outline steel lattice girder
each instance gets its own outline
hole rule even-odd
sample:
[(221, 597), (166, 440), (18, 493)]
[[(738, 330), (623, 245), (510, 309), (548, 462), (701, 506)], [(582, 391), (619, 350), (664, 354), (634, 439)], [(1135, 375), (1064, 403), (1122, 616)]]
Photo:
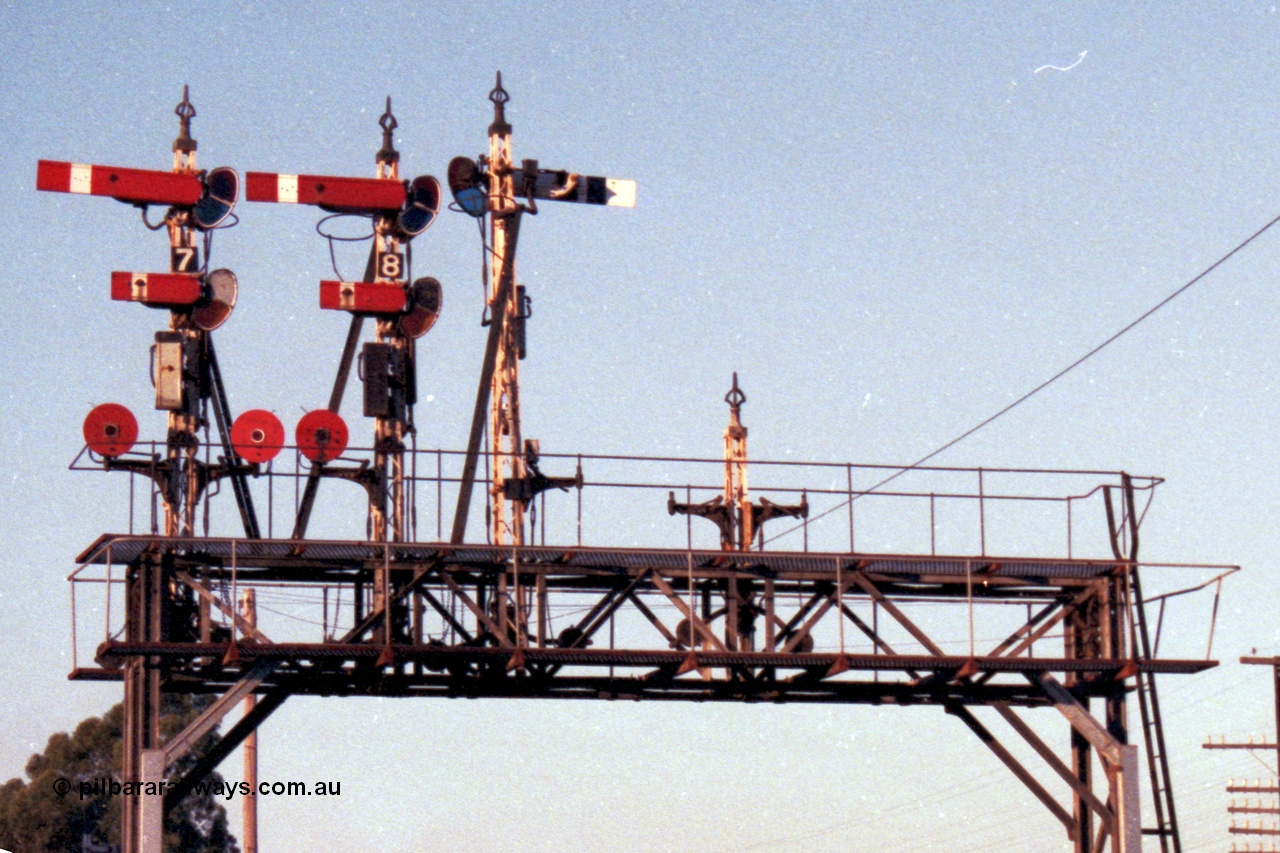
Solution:
[[(166, 690), (212, 692), (232, 683), (255, 662), (272, 661), (275, 670), (260, 689), (283, 687), (294, 693), (612, 698), (622, 697), (730, 701), (884, 702), (1039, 705), (1049, 701), (1030, 681), (1044, 671), (1076, 674), (1074, 690), (1079, 697), (1122, 695), (1135, 673), (1195, 673), (1216, 664), (1197, 660), (1134, 660), (1132, 652), (1071, 658), (1034, 656), (1034, 643), (1074, 609), (1106, 598), (1108, 608), (1124, 609), (1115, 594), (1131, 564), (1123, 561), (1050, 560), (639, 549), (459, 546), (423, 544), (104, 536), (81, 556), (82, 564), (119, 564), (162, 557), (177, 579), (209, 600), (209, 584), (267, 582), (301, 590), (325, 584), (347, 588), (371, 582), (376, 569), (390, 567), (393, 603), (420, 594), (426, 610), (453, 634), (451, 643), (387, 641), (380, 612), (366, 613), (343, 639), (323, 642), (270, 642), (263, 636), (237, 642), (104, 642), (96, 656), (105, 670), (78, 670), (77, 678), (106, 678), (127, 659), (142, 656), (164, 661)], [(922, 598), (982, 603), (1040, 604), (1041, 609), (988, 654), (948, 655), (899, 609)], [(483, 594), (491, 606), (503, 584), (516, 580), (553, 598), (569, 596), (585, 614), (569, 639), (508, 634), (509, 620), (478, 602)], [(712, 598), (727, 605), (736, 584), (748, 584), (757, 597), (754, 616), (765, 623), (763, 650), (734, 635), (726, 620), (723, 639), (711, 629), (707, 609)], [(877, 653), (812, 652), (801, 643), (822, 619), (846, 619), (871, 640)], [(615, 612), (644, 616), (657, 629), (646, 640), (612, 648), (581, 647)], [(899, 654), (850, 606), (877, 605), (926, 648), (927, 654)], [(653, 611), (662, 605), (688, 622), (672, 632)], [(440, 603), (449, 594), (466, 606), (455, 616)], [(876, 672), (874, 681), (857, 680), (850, 672)]]

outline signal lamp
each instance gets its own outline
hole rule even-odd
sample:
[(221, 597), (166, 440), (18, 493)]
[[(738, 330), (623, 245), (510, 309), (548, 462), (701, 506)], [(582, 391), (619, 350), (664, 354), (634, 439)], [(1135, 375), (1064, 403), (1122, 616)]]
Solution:
[(409, 289), (407, 310), (398, 322), (401, 332), (411, 338), (419, 338), (432, 328), (439, 316), (442, 306), (442, 289), (439, 281), (430, 277), (416, 279)]

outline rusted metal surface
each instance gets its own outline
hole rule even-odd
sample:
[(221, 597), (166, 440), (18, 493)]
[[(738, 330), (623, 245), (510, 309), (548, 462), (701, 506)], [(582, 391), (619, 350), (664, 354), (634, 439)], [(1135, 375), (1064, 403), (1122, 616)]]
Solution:
[[(1082, 660), (1070, 658), (980, 657), (933, 655), (875, 655), (824, 653), (738, 652), (727, 651), (698, 651), (699, 666), (718, 668), (739, 667), (780, 670), (827, 671), (838, 661), (844, 663), (840, 671), (927, 671), (944, 676), (966, 669), (976, 673), (1020, 673), (1061, 672), (1098, 673), (1114, 679), (1127, 665), (1126, 661)], [(523, 650), (526, 663), (561, 667), (569, 665), (588, 667), (662, 667), (681, 663), (685, 658), (685, 651), (605, 649), (566, 649), (550, 648)], [(238, 645), (238, 656), (244, 663), (259, 660), (315, 661), (322, 659), (355, 660), (377, 658), (383, 647), (367, 644), (313, 643), (262, 643), (247, 641)], [(225, 658), (230, 643), (128, 643), (111, 641), (101, 644), (97, 657), (105, 666), (118, 665), (124, 658), (152, 655), (176, 659)], [(397, 659), (421, 661), (442, 666), (460, 663), (484, 663), (511, 656), (512, 650), (495, 647), (482, 647), (397, 644), (392, 646)], [(1169, 659), (1133, 662), (1139, 672), (1194, 674), (1216, 666), (1218, 661)]]

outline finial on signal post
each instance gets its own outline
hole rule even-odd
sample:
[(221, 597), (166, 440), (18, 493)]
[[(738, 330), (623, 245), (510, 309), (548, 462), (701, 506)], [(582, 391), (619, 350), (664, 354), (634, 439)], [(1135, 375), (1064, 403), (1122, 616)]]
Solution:
[(198, 145), (195, 139), (190, 136), (190, 123), (197, 113), (189, 98), (189, 85), (184, 85), (183, 99), (177, 106), (174, 111), (180, 120), (180, 132), (173, 144), (173, 151), (188, 154), (197, 150)]
[(502, 85), (501, 72), (498, 71), (496, 77), (496, 85), (489, 95), (489, 99), (494, 105), (494, 120), (489, 129), (489, 134), (509, 134), (512, 128), (505, 119), (504, 105), (511, 98)]
[(376, 159), (378, 163), (387, 164), (397, 163), (399, 159), (399, 152), (395, 149), (393, 139), (393, 132), (399, 125), (391, 110), (391, 99), (389, 95), (386, 100), (386, 110), (379, 120), (379, 124), (383, 130), (383, 138), (382, 147), (377, 154)]
[(738, 377), (736, 371), (733, 374), (732, 387), (725, 397), (725, 402), (731, 407), (731, 417), (734, 424), (739, 424), (740, 408), (747, 400), (746, 394), (740, 390), (738, 383)]

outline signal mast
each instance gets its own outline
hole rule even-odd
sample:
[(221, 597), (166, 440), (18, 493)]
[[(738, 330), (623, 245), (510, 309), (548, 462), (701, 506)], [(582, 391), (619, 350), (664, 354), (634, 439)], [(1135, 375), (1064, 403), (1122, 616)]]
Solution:
[[(748, 430), (741, 420), (741, 407), (748, 399), (739, 387), (737, 373), (734, 371), (731, 388), (724, 398), (730, 409), (729, 422), (724, 432), (724, 492), (701, 504), (676, 502), (674, 492), (669, 492), (668, 511), (670, 515), (680, 514), (705, 518), (713, 522), (719, 530), (721, 549), (727, 551), (750, 551), (757, 537), (764, 545), (763, 526), (769, 520), (782, 517), (807, 518), (810, 509), (804, 493), (797, 505), (781, 505), (762, 497), (759, 503), (753, 503), (749, 495), (747, 442)], [(762, 616), (766, 619), (766, 637), (771, 642), (775, 627), (770, 613), (758, 606), (756, 596), (761, 589), (753, 579), (737, 579), (726, 584), (724, 646), (737, 651), (752, 651), (755, 647), (756, 619)], [(676, 637), (691, 649), (685, 672), (697, 667), (705, 679), (711, 677), (708, 669), (698, 666), (693, 646), (705, 651), (710, 643), (705, 636), (696, 636), (691, 622), (687, 617), (677, 627)], [(766, 581), (766, 599), (772, 599), (771, 582)]]
[[(406, 542), (410, 537), (404, 461), (405, 439), (414, 431), (413, 408), (416, 401), (415, 342), (435, 324), (442, 302), (440, 282), (430, 276), (408, 283), (410, 241), (434, 221), (440, 206), (440, 185), (430, 174), (402, 182), (393, 135), (397, 126), (389, 96), (381, 119), (382, 145), (375, 157), (376, 171), (373, 179), (252, 172), (246, 174), (246, 196), (249, 201), (312, 204), (335, 215), (370, 216), (373, 244), (362, 281), (323, 280), (320, 284), (320, 308), (351, 312), (352, 320), (328, 408), (310, 412), (297, 424), (297, 447), (313, 463), (293, 530), (293, 539), (304, 539), (320, 478), (327, 476), (351, 480), (364, 486), (368, 494), (368, 536), (375, 542)], [(364, 344), (360, 355), (364, 384), (363, 413), (374, 420), (373, 466), (344, 467), (328, 464), (339, 458), (347, 446), (348, 428), (338, 413), (364, 320), (369, 316), (375, 321), (375, 340)], [(371, 614), (383, 614), (389, 596), (389, 575), (381, 569), (376, 573), (371, 598)], [(404, 639), (407, 614), (402, 610), (385, 621), (387, 650), (395, 639)]]
[[(165, 458), (124, 458), (137, 439), (138, 423), (128, 408), (107, 403), (92, 410), (84, 423), (85, 442), (109, 470), (131, 470), (151, 478), (162, 499), (165, 537), (194, 536), (196, 511), (205, 488), (216, 479), (230, 476), (248, 538), (258, 538), (258, 524), (244, 475), (251, 470), (237, 463), (230, 444), (230, 412), (210, 333), (224, 323), (234, 308), (238, 289), (235, 275), (227, 269), (207, 270), (212, 230), (226, 226), (237, 197), (239, 180), (235, 171), (224, 166), (205, 173), (196, 167), (197, 141), (190, 135), (190, 122), (197, 115), (186, 88), (175, 111), (181, 127), (173, 145), (173, 169), (167, 172), (42, 160), (38, 163), (37, 188), (41, 190), (112, 197), (141, 208), (144, 223), (152, 230), (167, 229), (170, 246), (169, 273), (112, 272), (111, 298), (169, 310), (169, 329), (156, 333), (152, 356), (156, 409), (168, 412)], [(190, 589), (170, 587), (171, 567), (154, 558), (141, 561), (126, 574), (127, 633), (134, 642), (189, 638), (209, 642), (211, 629), (207, 602), (195, 603)], [(156, 778), (146, 764), (159, 745), (161, 663), (156, 659), (139, 657), (125, 666), (124, 757), (122, 770), (124, 779)], [(123, 808), (123, 839), (126, 850), (158, 840), (162, 822), (158, 808), (147, 809), (145, 797), (127, 796)], [(209, 426), (207, 411), (210, 401), (226, 455), (220, 463), (200, 461), (198, 431)], [(162, 222), (152, 227), (145, 215), (150, 204), (169, 207)], [(205, 256), (202, 265), (197, 235), (203, 233)]]
[(720, 533), (720, 543), (723, 550), (750, 551), (757, 537), (763, 542), (763, 524), (769, 520), (780, 517), (807, 518), (809, 509), (806, 495), (802, 494), (801, 503), (796, 505), (779, 505), (763, 497), (758, 504), (751, 501), (748, 488), (747, 427), (741, 423), (741, 407), (748, 399), (738, 386), (738, 374), (734, 371), (731, 389), (724, 398), (730, 409), (730, 419), (724, 433), (724, 449), (725, 469), (723, 494), (699, 504), (675, 502), (674, 492), (669, 493), (668, 510), (670, 515), (681, 514), (707, 518), (717, 525)]
[[(515, 258), (522, 215), (538, 213), (537, 199), (626, 207), (635, 207), (636, 182), (539, 168), (538, 160), (525, 159), (517, 169), (512, 155), (512, 128), (505, 116), (505, 104), (510, 100), (499, 71), (489, 97), (494, 108), (487, 155), (474, 160), (458, 156), (449, 163), (448, 182), (458, 208), (476, 218), (487, 218), (487, 304), (489, 332), (450, 542), (463, 542), (482, 435), (487, 422), (492, 470), (489, 486), (487, 528), (491, 543), (516, 548), (525, 544), (526, 512), (537, 495), (551, 488), (582, 487), (581, 470), (572, 477), (549, 477), (538, 470), (539, 442), (523, 439), (520, 414), (519, 363), (526, 355), (525, 323), (531, 315), (531, 300), (523, 286), (516, 284)], [(494, 615), (519, 649), (528, 643), (528, 619), (532, 603), (521, 581), (518, 561), (514, 561), (509, 577), (499, 581), (499, 599), (505, 603)]]

